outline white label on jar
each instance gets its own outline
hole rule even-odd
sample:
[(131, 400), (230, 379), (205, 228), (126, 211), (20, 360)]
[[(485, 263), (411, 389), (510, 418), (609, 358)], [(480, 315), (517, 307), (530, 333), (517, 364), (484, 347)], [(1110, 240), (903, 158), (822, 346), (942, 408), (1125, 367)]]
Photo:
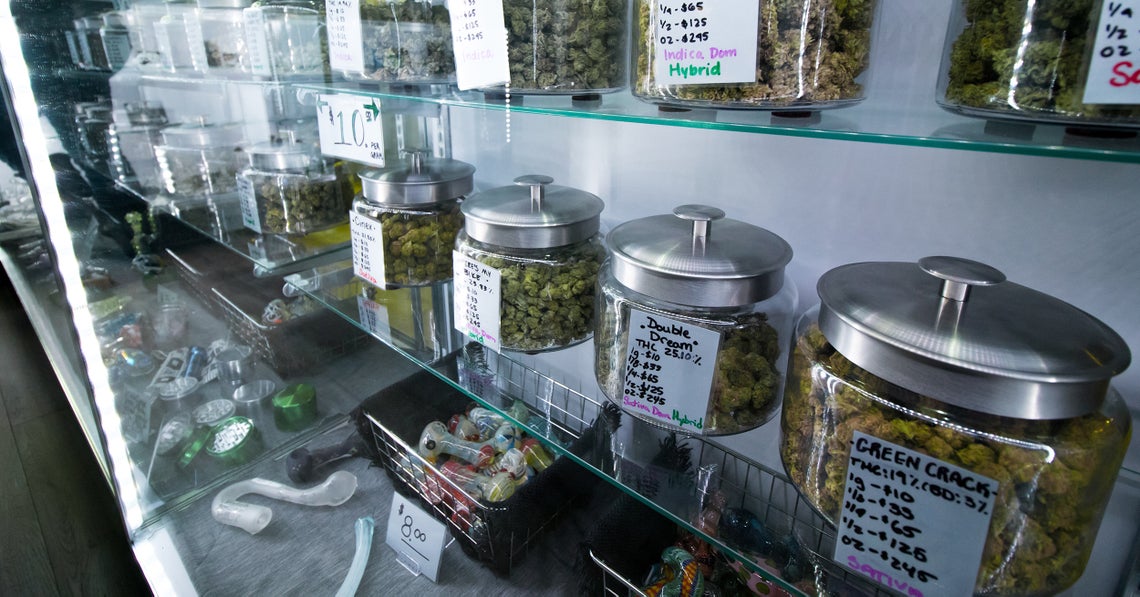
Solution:
[(261, 7), (243, 8), (243, 27), (245, 40), (250, 59), (250, 72), (255, 75), (268, 76), (272, 74), (266, 30), (266, 22)]
[(456, 71), (457, 85), (460, 90), (465, 90), (502, 84), (509, 82), (510, 76), (507, 49), (507, 32), (504, 19), (503, 4), (500, 0), (459, 0), (450, 4), (450, 15)]
[(834, 559), (848, 570), (904, 595), (967, 595), (973, 593), (999, 486), (997, 481), (904, 447), (855, 431), (851, 443)]
[(190, 63), (194, 69), (203, 72), (208, 69), (208, 57), (205, 46), (204, 36), (200, 21), (189, 14), (185, 20), (185, 26)]
[(105, 30), (102, 36), (103, 47), (110, 66), (113, 70), (117, 70), (123, 67), (126, 63), (130, 56), (131, 48), (129, 36), (126, 32), (117, 33), (115, 32), (109, 32)]
[(623, 408), (627, 411), (650, 417), (659, 423), (679, 428), (697, 434), (703, 433), (710, 398), (716, 359), (721, 337), (717, 332), (662, 316), (632, 309), (630, 313), (628, 341), (622, 372), (623, 394)]
[(379, 221), (367, 215), (354, 211), (349, 212), (350, 235), (352, 251), (353, 272), (358, 277), (377, 287), (384, 288), (386, 279), (384, 265), (382, 227)]
[(497, 352), (501, 350), (500, 328), (501, 324), (501, 274), (498, 270), (453, 250), (455, 328), (468, 337)]
[(1102, 3), (1095, 41), (1091, 54), (1083, 101), (1087, 104), (1140, 104), (1140, 0), (1106, 0)]
[(374, 336), (384, 339), (391, 338), (391, 333), (389, 319), (386, 306), (358, 294), (357, 299), (359, 312), (360, 322), (364, 329)]
[(317, 101), (317, 118), (321, 149), (323, 155), (343, 158), (359, 163), (380, 167), (385, 166), (384, 145), (384, 135), (380, 103), (374, 98), (345, 94), (321, 94)]
[(757, 48), (759, 3), (755, 0), (657, 0), (649, 29), (654, 36), (655, 81), (659, 84), (751, 83), (756, 81)]
[(364, 69), (362, 31), (359, 0), (326, 0), (326, 27), (330, 65), (333, 69), (361, 73)]
[(237, 175), (237, 187), (242, 218), (242, 222), (244, 226), (258, 233), (262, 233), (262, 229), (260, 221), (256, 195), (253, 183), (246, 175)]

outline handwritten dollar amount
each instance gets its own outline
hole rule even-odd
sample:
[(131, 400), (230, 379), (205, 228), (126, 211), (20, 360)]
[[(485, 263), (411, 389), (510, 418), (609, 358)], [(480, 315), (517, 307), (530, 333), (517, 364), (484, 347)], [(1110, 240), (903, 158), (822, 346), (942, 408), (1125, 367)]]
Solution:
[(682, 13), (692, 13), (702, 11), (704, 10), (704, 2), (682, 2), (675, 8), (663, 3), (659, 5), (660, 13), (669, 15), (673, 14), (675, 10)]

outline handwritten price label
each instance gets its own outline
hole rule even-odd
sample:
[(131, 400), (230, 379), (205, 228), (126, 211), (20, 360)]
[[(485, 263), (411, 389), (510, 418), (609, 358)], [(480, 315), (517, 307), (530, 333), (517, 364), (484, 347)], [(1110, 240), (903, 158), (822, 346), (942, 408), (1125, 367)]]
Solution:
[(656, 81), (660, 84), (751, 83), (756, 81), (757, 45), (759, 3), (754, 0), (658, 0), (651, 24), (654, 35), (654, 60)]
[(353, 273), (358, 277), (381, 289), (386, 287), (385, 278), (382, 229), (380, 221), (352, 210), (349, 215), (350, 237), (352, 249)]
[(459, 0), (450, 5), (450, 14), (456, 70), (457, 86), (461, 91), (507, 83), (510, 79), (507, 49), (507, 33), (501, 0)]
[(397, 492), (393, 496), (393, 501), (387, 525), (386, 543), (397, 552), (399, 561), (415, 573), (422, 573), (433, 582), (437, 581), (439, 568), (447, 534), (444, 524), (433, 518), (422, 509)]
[(321, 149), (322, 153), (327, 156), (338, 157), (365, 164), (381, 167), (385, 166), (384, 147), (384, 134), (379, 101), (374, 99), (351, 95), (321, 94), (317, 102), (317, 118)]
[(386, 306), (376, 302), (363, 296), (357, 296), (359, 315), (360, 321), (363, 327), (372, 335), (383, 339), (387, 339), (391, 337), (391, 331), (388, 314)]
[(237, 176), (236, 182), (243, 225), (261, 235), (262, 230), (255, 191), (252, 181), (247, 176)]
[(1102, 6), (1089, 65), (1083, 102), (1089, 104), (1140, 104), (1140, 0), (1105, 0)]
[(703, 430), (710, 397), (716, 358), (721, 338), (717, 332), (662, 316), (631, 309), (628, 342), (622, 377), (624, 389), (623, 408), (642, 417), (648, 416), (659, 423), (698, 433)]
[(362, 31), (360, 12), (360, 0), (326, 0), (326, 32), (330, 65), (333, 69), (361, 73), (364, 69)]
[(500, 332), (501, 320), (500, 308), (501, 294), (501, 275), (499, 271), (454, 250), (453, 258), (455, 328), (468, 337), (497, 352), (501, 350)]
[(273, 75), (270, 61), (268, 39), (266, 33), (266, 21), (262, 8), (257, 7), (243, 9), (243, 27), (247, 50), (249, 54), (251, 71), (253, 75), (268, 76)]
[(846, 567), (902, 594), (913, 595), (953, 595), (973, 593), (979, 567), (999, 486), (996, 481), (926, 455), (857, 431), (852, 439), (834, 559)]

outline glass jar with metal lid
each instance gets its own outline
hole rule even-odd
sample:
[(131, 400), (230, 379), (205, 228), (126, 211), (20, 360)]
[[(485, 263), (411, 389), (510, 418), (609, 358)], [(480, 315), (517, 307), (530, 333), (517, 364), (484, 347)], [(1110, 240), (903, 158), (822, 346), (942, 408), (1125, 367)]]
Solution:
[(165, 128), (161, 131), (162, 141), (155, 149), (166, 193), (185, 196), (233, 192), (236, 186), (236, 175), (244, 159), (242, 150), (243, 138), (241, 126), (236, 123), (213, 124), (201, 117), (195, 121)]
[(537, 352), (567, 347), (589, 339), (593, 330), (595, 282), (606, 251), (599, 232), (603, 201), (592, 193), (554, 184), (549, 176), (529, 175), (515, 178), (515, 186), (500, 187), (475, 194), (460, 205), (466, 222), (456, 241), (457, 261), (469, 260), (488, 266), (497, 272), (500, 282), (498, 297), (497, 322), (482, 322), (502, 349), (525, 352)]
[(430, 84), (454, 82), (455, 69), (449, 12), (445, 0), (365, 0), (360, 2), (359, 15), (347, 15), (348, 19), (359, 19), (361, 28), (362, 60), (357, 68), (340, 69), (346, 78), (381, 81)]
[[(788, 475), (807, 501), (839, 531), (839, 540), (821, 546), (845, 562), (882, 562), (871, 548), (937, 578), (936, 594), (1043, 595), (1063, 590), (1080, 578), (1131, 435), (1129, 412), (1108, 382), (1130, 364), (1130, 351), (1120, 336), (1094, 317), (1056, 298), (1006, 280), (1002, 272), (978, 262), (948, 257), (928, 257), (917, 262), (876, 262), (845, 265), (823, 274), (816, 287), (822, 303), (801, 318), (783, 409), (781, 456)], [(848, 553), (857, 540), (862, 551)], [(855, 525), (864, 533), (851, 536)]]
[(334, 161), (321, 156), (318, 145), (312, 140), (300, 138), (293, 130), (280, 130), (278, 138), (273, 141), (252, 146), (248, 150), (248, 166), (239, 173), (238, 182), (244, 225), (258, 233), (288, 234), (303, 234), (347, 222), (351, 198), (351, 182)]
[[(380, 287), (403, 286), (425, 286), (450, 280), (453, 273), (452, 253), (458, 232), (464, 225), (459, 203), (473, 190), (474, 166), (457, 160), (427, 157), (425, 151), (411, 151), (406, 164), (391, 169), (369, 169), (359, 173), (363, 191), (354, 199), (352, 220), (354, 256), (368, 256), (367, 264), (358, 258), (357, 269), (374, 280), (368, 280)], [(366, 229), (376, 233), (365, 234)]]
[(120, 181), (125, 183), (134, 182), (143, 193), (152, 194), (162, 191), (162, 178), (155, 152), (155, 146), (161, 143), (161, 131), (168, 124), (165, 111), (161, 104), (150, 102), (137, 102), (124, 105), (128, 120), (126, 124), (114, 123), (109, 127), (107, 135), (113, 173)]
[(723, 435), (750, 430), (770, 420), (779, 407), (797, 297), (795, 286), (784, 282), (784, 270), (792, 256), (792, 248), (778, 235), (748, 223), (726, 218), (723, 210), (703, 205), (682, 205), (669, 214), (637, 219), (615, 227), (606, 238), (612, 254), (599, 275), (599, 312), (595, 334), (595, 374), (602, 391), (629, 414), (659, 426), (696, 435)]

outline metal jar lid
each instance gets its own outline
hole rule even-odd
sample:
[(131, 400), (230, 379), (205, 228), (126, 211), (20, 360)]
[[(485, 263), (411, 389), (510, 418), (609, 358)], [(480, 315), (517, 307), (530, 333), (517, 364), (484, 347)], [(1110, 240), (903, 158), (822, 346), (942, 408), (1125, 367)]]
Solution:
[(247, 149), (250, 164), (254, 169), (262, 171), (277, 171), (304, 170), (318, 165), (322, 158), (319, 153), (319, 149), (313, 144), (295, 139), (291, 134), (283, 138), (270, 142), (256, 144)]
[(604, 208), (604, 202), (593, 194), (577, 189), (552, 184), (553, 178), (541, 175), (526, 175), (514, 179), (515, 186), (500, 187), (473, 195), (461, 204), (467, 235), (477, 241), (493, 245), (524, 249), (558, 247), (584, 241), (597, 234), (600, 226), (600, 214)]
[(1030, 420), (1071, 418), (1095, 411), (1104, 400), (1111, 377), (1128, 368), (1131, 353), (1121, 337), (1099, 320), (1059, 299), (1008, 281), (1001, 272), (983, 263), (952, 257), (927, 257), (917, 262), (873, 262), (845, 265), (823, 274), (816, 287), (821, 300), (819, 323), (822, 333), (836, 349), (855, 364), (885, 380), (925, 396), (973, 411)]
[(254, 0), (197, 0), (198, 8), (246, 8), (252, 6)]
[(613, 255), (612, 268), (618, 282), (630, 289), (648, 296), (680, 304), (704, 307), (732, 307), (756, 303), (773, 297), (783, 286), (785, 268), (794, 254), (788, 243), (770, 231), (738, 220), (724, 219), (725, 213), (715, 207), (689, 204), (675, 208), (672, 215), (657, 215), (626, 222), (613, 229), (606, 238)]
[(428, 205), (458, 198), (472, 192), (475, 167), (459, 160), (429, 157), (423, 150), (408, 151), (408, 158), (405, 164), (394, 168), (365, 170), (359, 173), (362, 185), (362, 195), (368, 202), (385, 205), (405, 206)]
[(162, 131), (163, 143), (171, 147), (193, 149), (201, 149), (221, 147), (232, 148), (238, 146), (242, 140), (241, 126), (235, 123), (225, 124), (215, 124), (207, 122), (203, 116), (196, 120), (169, 127)]

